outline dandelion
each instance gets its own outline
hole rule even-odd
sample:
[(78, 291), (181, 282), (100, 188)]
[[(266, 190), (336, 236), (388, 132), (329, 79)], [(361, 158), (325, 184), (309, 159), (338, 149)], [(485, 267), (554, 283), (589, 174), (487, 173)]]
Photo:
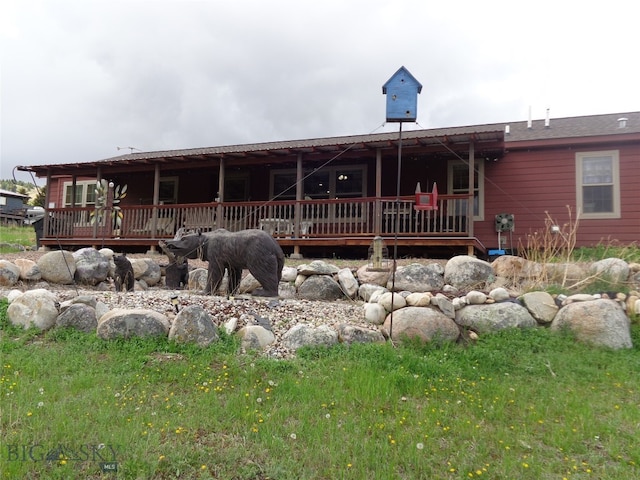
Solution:
[(44, 388), (40, 387), (39, 390), (38, 389), (40, 395), (43, 395), (44, 393)]
[(292, 440), (296, 440), (297, 438), (296, 434), (295, 433), (291, 433), (290, 436), (290, 437)]
[(256, 400), (257, 403), (262, 403), (262, 398), (260, 397), (259, 396)]
[(200, 469), (201, 468), (202, 471), (203, 469), (203, 471), (207, 469), (207, 466), (205, 465), (201, 465)]
[(328, 419), (332, 416), (330, 415), (332, 414), (328, 413), (324, 416)]
[(28, 413), (27, 411), (27, 416), (30, 417), (34, 414), (30, 411)]
[(424, 448), (424, 444), (422, 443), (417, 443), (416, 448), (419, 450), (423, 450)]
[(42, 402), (38, 402), (37, 406), (38, 408), (42, 408), (44, 406), (44, 402), (40, 401)]

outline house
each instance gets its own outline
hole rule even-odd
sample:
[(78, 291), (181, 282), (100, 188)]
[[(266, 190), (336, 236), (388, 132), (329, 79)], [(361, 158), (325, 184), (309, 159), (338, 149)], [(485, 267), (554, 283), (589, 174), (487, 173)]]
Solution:
[[(106, 245), (116, 248), (154, 248), (160, 238), (172, 237), (179, 228), (209, 230), (220, 227), (230, 229), (263, 228), (276, 237), (287, 253), (310, 255), (348, 252), (364, 257), (374, 237), (380, 236), (401, 255), (463, 252), (483, 254), (496, 247), (515, 249), (536, 232), (549, 229), (549, 218), (561, 228), (579, 217), (576, 246), (585, 246), (614, 240), (627, 245), (637, 241), (640, 233), (640, 112), (623, 113), (407, 131), (402, 133), (402, 151), (399, 164), (399, 132), (150, 152), (137, 152), (92, 162), (18, 167), (47, 179), (48, 210), (42, 244), (67, 246)], [(437, 204), (416, 210), (416, 190), (429, 193), (436, 184), (438, 189)], [(106, 180), (110, 186), (103, 202), (96, 192), (96, 180)], [(124, 198), (115, 197), (125, 184), (128, 190)]]
[(25, 206), (29, 196), (3, 189), (0, 189), (0, 223), (5, 224), (21, 224), (23, 221), (27, 207)]

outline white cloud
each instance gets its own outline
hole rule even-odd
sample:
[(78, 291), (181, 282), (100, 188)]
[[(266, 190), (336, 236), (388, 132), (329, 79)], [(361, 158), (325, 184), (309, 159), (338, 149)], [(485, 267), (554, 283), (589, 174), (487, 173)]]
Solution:
[(151, 150), (366, 133), (378, 129), (384, 120), (383, 84), (403, 64), (423, 85), (418, 108), (418, 121), (422, 128), (524, 120), (531, 105), (534, 118), (542, 118), (549, 107), (552, 117), (640, 110), (640, 68), (635, 60), (634, 19), (627, 4), (616, 0), (596, 7), (588, 2), (551, 2), (546, 0), (525, 4), (502, 1), (420, 2), (407, 0), (337, 1), (318, 2), (242, 0), (233, 2), (161, 0), (60, 0), (55, 2), (18, 0), (3, 2), (0, 23), (3, 46), (1, 96), (1, 178), (9, 178), (15, 165), (85, 161), (115, 156), (119, 145)]

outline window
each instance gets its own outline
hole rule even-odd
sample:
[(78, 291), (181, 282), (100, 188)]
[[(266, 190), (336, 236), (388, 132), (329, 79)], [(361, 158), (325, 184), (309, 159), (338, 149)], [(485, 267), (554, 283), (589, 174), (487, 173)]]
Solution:
[[(85, 180), (83, 181), (77, 181), (75, 191), (75, 202), (73, 196), (73, 182), (65, 182), (63, 186), (64, 190), (63, 208), (80, 207), (91, 207), (95, 206), (96, 192), (96, 180)], [(88, 224), (90, 221), (89, 212), (85, 211), (79, 213), (75, 221), (77, 225)]]
[(75, 202), (73, 200), (73, 182), (64, 182), (64, 208), (75, 206), (76, 207), (80, 207), (95, 206), (95, 200), (96, 180), (88, 180), (84, 181), (76, 181)]
[[(469, 194), (469, 167), (468, 162), (456, 160), (457, 161), (450, 161), (448, 165), (448, 187), (447, 191), (451, 194)], [(474, 220), (479, 221), (484, 220), (484, 162), (475, 163), (473, 211)], [(455, 203), (462, 206), (454, 214), (461, 216), (466, 215), (466, 203)]]
[(159, 204), (173, 204), (177, 203), (178, 191), (178, 176), (172, 177), (161, 177), (159, 184)]
[(619, 151), (599, 151), (597, 152), (582, 152), (576, 153), (576, 199), (581, 218), (620, 218), (620, 191), (619, 168)]
[[(351, 166), (349, 167), (327, 167), (315, 172), (305, 171), (303, 175), (304, 180), (303, 197), (312, 199), (357, 198), (366, 197), (366, 166)], [(280, 170), (271, 172), (271, 179), (270, 196), (279, 200), (296, 200), (296, 170)]]
[(230, 174), (225, 177), (224, 190), (224, 200), (230, 202), (238, 202), (250, 200), (249, 193), (249, 179), (248, 174)]

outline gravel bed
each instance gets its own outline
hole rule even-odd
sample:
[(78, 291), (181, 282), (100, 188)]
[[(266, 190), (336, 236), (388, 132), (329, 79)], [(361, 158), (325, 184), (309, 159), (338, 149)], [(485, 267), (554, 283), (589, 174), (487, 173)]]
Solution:
[[(191, 305), (199, 305), (208, 312), (219, 327), (234, 317), (238, 320), (238, 328), (252, 324), (261, 324), (260, 319), (268, 319), (276, 339), (275, 343), (265, 350), (265, 355), (277, 358), (286, 358), (294, 355), (282, 345), (281, 338), (290, 328), (299, 323), (309, 324), (314, 326), (327, 325), (333, 327), (345, 323), (375, 328), (364, 321), (363, 302), (348, 299), (330, 302), (324, 302), (293, 299), (280, 299), (257, 297), (242, 295), (231, 297), (205, 295), (186, 290), (172, 290), (165, 287), (152, 287), (145, 291), (125, 292), (106, 291), (102, 289), (81, 285), (47, 285), (47, 289), (56, 293), (61, 302), (80, 295), (92, 295), (112, 309), (119, 308), (129, 309), (138, 308), (150, 309), (165, 314), (171, 321), (176, 315), (175, 309), (171, 302), (171, 296), (178, 295), (179, 309)], [(44, 253), (28, 251), (14, 254), (2, 254), (0, 258), (11, 261), (21, 257), (35, 261)], [(128, 258), (151, 258), (159, 264), (169, 263), (164, 255), (129, 254)], [(190, 268), (207, 267), (207, 262), (189, 260)], [(23, 289), (36, 288), (37, 285), (17, 285), (12, 288)], [(0, 290), (0, 296), (8, 294), (8, 290)]]

